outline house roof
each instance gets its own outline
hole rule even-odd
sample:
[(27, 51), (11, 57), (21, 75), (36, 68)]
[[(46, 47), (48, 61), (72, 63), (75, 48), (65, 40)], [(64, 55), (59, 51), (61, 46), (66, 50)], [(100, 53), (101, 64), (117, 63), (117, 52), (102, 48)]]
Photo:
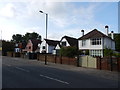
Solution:
[(72, 46), (77, 46), (78, 44), (78, 39), (72, 37), (66, 36), (64, 36), (63, 38), (62, 36), (61, 42), (63, 39), (64, 38), (67, 40), (71, 47)]
[(51, 46), (58, 46), (56, 45), (60, 43), (60, 41), (55, 40), (45, 39), (46, 43)]
[(31, 41), (33, 45), (33, 50), (34, 52), (37, 48), (39, 43), (40, 45), (42, 41), (40, 40), (38, 40), (32, 39)]
[(90, 32), (86, 34), (79, 38), (77, 39), (80, 40), (91, 38), (104, 37), (108, 38), (112, 40), (114, 40), (112, 38), (104, 34), (96, 29), (95, 29)]

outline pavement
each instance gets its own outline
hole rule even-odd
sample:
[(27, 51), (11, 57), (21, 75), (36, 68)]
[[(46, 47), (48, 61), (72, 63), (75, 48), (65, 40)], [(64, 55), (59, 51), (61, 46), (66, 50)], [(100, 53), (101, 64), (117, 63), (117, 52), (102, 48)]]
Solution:
[[(72, 65), (59, 64), (57, 63), (47, 62), (47, 64), (46, 66), (44, 61), (30, 60), (32, 63), (33, 65), (34, 62), (38, 62), (38, 64), (43, 65), (46, 67), (49, 67), (54, 68), (67, 70), (80, 72), (94, 76), (95, 76), (99, 77), (97, 76), (104, 78), (112, 80), (120, 80), (120, 78), (118, 77), (120, 74), (120, 72), (114, 71), (102, 70), (91, 68), (79, 67)], [(28, 60), (30, 59), (25, 59)]]

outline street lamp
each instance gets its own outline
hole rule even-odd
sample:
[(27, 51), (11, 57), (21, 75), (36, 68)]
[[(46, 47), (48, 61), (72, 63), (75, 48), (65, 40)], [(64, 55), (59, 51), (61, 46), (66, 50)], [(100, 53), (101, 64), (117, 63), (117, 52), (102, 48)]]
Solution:
[[(40, 11), (38, 12), (42, 13), (46, 15), (46, 40), (47, 38), (47, 26), (48, 18), (48, 14), (43, 12), (44, 11)], [(45, 53), (45, 65), (47, 65), (47, 55)], [(45, 50), (47, 54), (47, 42), (45, 45)]]

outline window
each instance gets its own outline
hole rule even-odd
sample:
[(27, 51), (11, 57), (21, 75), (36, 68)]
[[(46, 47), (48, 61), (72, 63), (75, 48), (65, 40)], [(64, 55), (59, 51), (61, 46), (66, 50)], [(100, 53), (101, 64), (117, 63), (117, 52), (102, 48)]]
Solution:
[(86, 44), (86, 40), (82, 40), (82, 46), (85, 46)]
[(30, 45), (29, 48), (30, 49), (31, 49)]
[(101, 45), (101, 38), (94, 38), (92, 39), (91, 40), (91, 45)]
[(45, 46), (43, 46), (42, 49), (45, 49)]
[(66, 42), (64, 42), (66, 41), (62, 42), (62, 46), (66, 46)]
[(91, 50), (90, 53), (92, 56), (102, 56), (102, 50)]

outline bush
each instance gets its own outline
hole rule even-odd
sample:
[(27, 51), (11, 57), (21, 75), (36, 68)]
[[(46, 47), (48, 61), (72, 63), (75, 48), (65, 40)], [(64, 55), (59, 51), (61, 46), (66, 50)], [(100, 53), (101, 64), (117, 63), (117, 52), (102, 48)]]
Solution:
[(70, 47), (62, 47), (60, 50), (60, 54), (63, 56), (71, 57), (72, 58), (76, 56), (77, 54), (77, 49), (78, 48), (74, 47), (68, 46)]
[(114, 53), (112, 54), (116, 57), (120, 57), (120, 53)]
[(89, 55), (89, 50), (86, 50), (85, 53), (85, 55)]
[(113, 54), (113, 50), (106, 48), (104, 50), (104, 56), (112, 56)]

